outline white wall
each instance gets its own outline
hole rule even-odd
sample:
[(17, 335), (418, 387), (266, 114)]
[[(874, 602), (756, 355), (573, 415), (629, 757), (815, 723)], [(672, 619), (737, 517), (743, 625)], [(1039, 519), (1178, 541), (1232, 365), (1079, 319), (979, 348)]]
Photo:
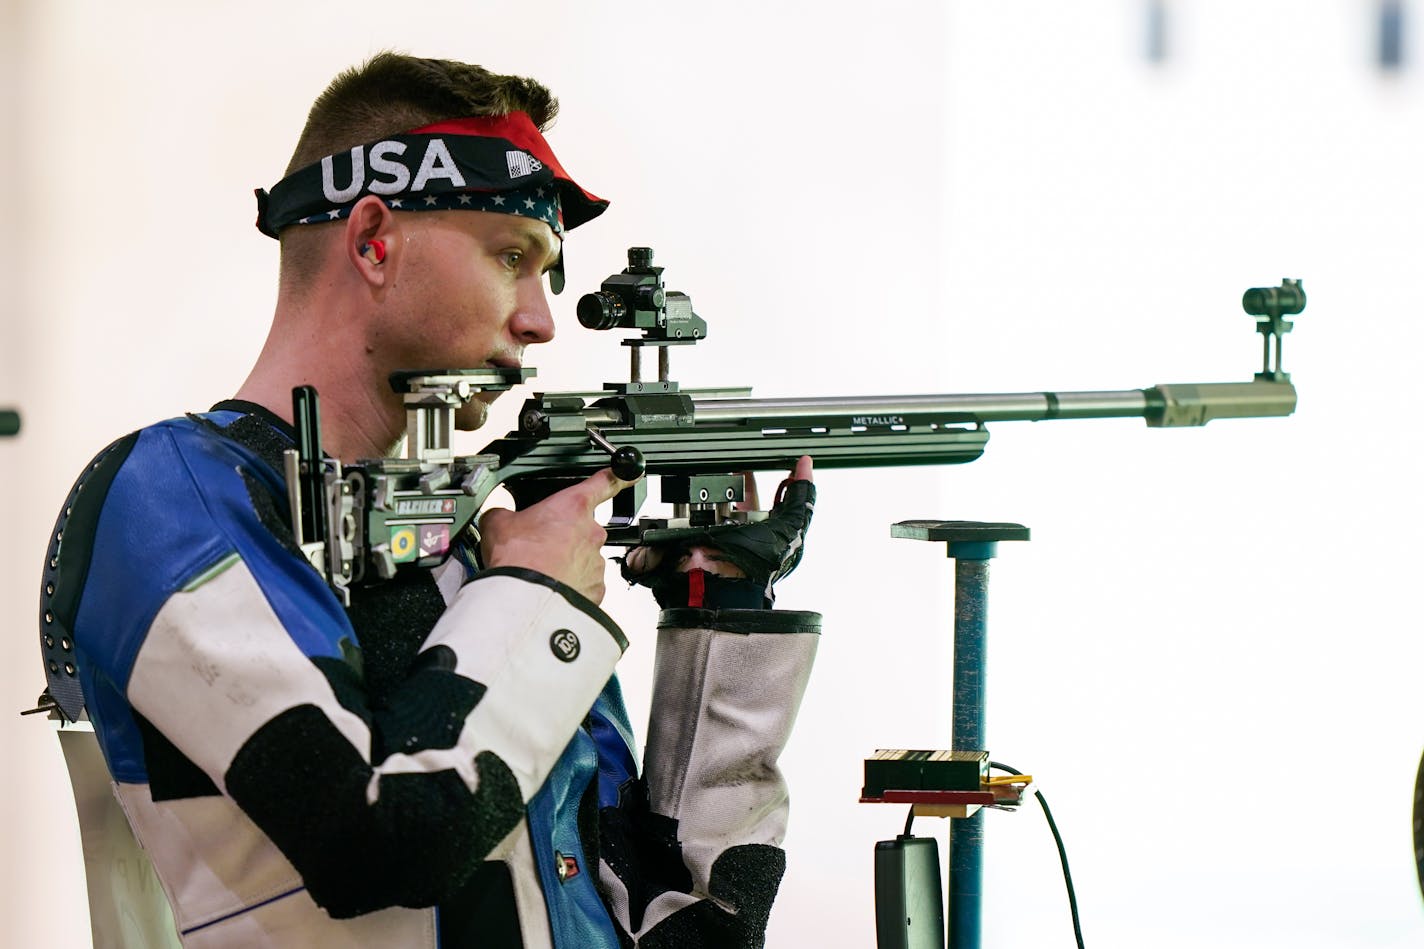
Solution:
[[(54, 513), (78, 468), (108, 440), (136, 426), (230, 395), (256, 354), (273, 301), (275, 245), (253, 231), (250, 188), (276, 181), (311, 99), (337, 70), (383, 46), (536, 74), (558, 92), (565, 111), (550, 139), (568, 168), (614, 207), (570, 242), (570, 287), (579, 292), (621, 266), (624, 247), (648, 242), (712, 327), (711, 339), (673, 364), (685, 385), (750, 384), (763, 396), (1135, 388), (1157, 383), (1245, 380), (1258, 366), (1260, 344), (1238, 302), (1243, 289), (1302, 276), (1311, 301), (1285, 351), (1302, 399), (1296, 417), (1160, 432), (1129, 421), (997, 426), (986, 458), (962, 469), (826, 473), (809, 555), (781, 602), (827, 614), (819, 666), (785, 764), (795, 792), (789, 870), (773, 919), (770, 946), (872, 946), (871, 846), (899, 830), (902, 810), (858, 805), (861, 760), (875, 748), (948, 744), (950, 567), (939, 548), (888, 539), (888, 523), (909, 518), (1016, 520), (1034, 529), (1032, 543), (1003, 546), (991, 592), (989, 738), (994, 755), (1038, 776), (1066, 836), (1091, 946), (1415, 946), (1424, 932), (1409, 843), (1411, 790), (1421, 745), (1415, 582), (1420, 454), (1412, 375), (1422, 333), (1413, 282), (1424, 202), (1424, 97), (1419, 70), (1384, 78), (1371, 67), (1371, 10), (1362, 0), (1171, 4), (1174, 58), (1156, 68), (1143, 61), (1140, 2), (825, 5), (689, 4), (489, 4), (114, 4), (12, 0), (0, 5), (0, 80), (11, 227), (0, 229), (0, 270), (11, 293), (0, 343), (0, 403), (24, 410), (25, 434), (0, 446), (11, 539), (1, 550), (6, 627), (0, 672), (9, 709), (28, 707), (43, 684), (32, 631), (39, 560)], [(80, 945), (85, 935), (77, 840), (62, 762), (42, 722), (0, 714), (0, 911), (10, 944)], [(988, 816), (987, 947), (1072, 944), (1055, 856), (1042, 818), (1031, 809)], [(562, 337), (532, 360), (549, 388), (583, 388), (624, 372), (622, 348), (577, 327), (570, 293), (556, 302)], [(640, 593), (613, 592), (606, 603), (635, 640), (623, 670), (635, 721), (645, 717), (652, 608)]]

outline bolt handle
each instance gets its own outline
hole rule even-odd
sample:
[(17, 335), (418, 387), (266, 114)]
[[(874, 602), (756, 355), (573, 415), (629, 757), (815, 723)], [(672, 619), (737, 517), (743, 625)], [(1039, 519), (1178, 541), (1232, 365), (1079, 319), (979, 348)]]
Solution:
[(589, 425), (587, 430), (590, 440), (595, 446), (611, 455), (611, 466), (613, 473), (621, 479), (629, 481), (635, 481), (643, 477), (646, 471), (646, 461), (641, 451), (633, 446), (614, 446), (596, 426)]

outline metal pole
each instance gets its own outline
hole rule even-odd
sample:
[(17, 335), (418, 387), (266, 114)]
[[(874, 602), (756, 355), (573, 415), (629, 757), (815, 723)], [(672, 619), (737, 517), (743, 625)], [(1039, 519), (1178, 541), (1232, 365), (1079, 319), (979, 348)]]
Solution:
[[(955, 559), (955, 602), (953, 668), (952, 751), (987, 750), (985, 720), (987, 637), (987, 593), (990, 560), (996, 554), (996, 542), (961, 542), (949, 544), (949, 556)], [(971, 816), (950, 821), (947, 909), (949, 949), (980, 949), (981, 933), (984, 845), (984, 812), (981, 808)]]
[[(1015, 523), (923, 520), (893, 523), (890, 534), (899, 538), (947, 542), (947, 555), (955, 561), (955, 587), (951, 751), (987, 752), (985, 720), (987, 639), (987, 593), (990, 561), (996, 556), (999, 541), (1028, 541), (1029, 529)], [(969, 816), (950, 820), (947, 902), (948, 949), (979, 949), (981, 940), (984, 840), (983, 808)]]

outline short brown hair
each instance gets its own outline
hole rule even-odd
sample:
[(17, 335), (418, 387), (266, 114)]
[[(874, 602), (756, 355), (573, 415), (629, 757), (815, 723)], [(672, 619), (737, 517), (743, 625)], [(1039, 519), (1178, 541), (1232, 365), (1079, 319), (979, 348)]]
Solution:
[(314, 102), (286, 175), (326, 157), (381, 138), (440, 121), (476, 116), (496, 116), (525, 111), (537, 127), (544, 131), (557, 115), (558, 102), (545, 86), (529, 78), (493, 73), (479, 66), (448, 60), (418, 58), (386, 51), (338, 75)]
[[(448, 60), (421, 58), (385, 51), (339, 74), (315, 100), (285, 174), (315, 163), (323, 157), (419, 127), (451, 119), (479, 116), (500, 116), (515, 112), (526, 112), (538, 128), (545, 131), (557, 115), (558, 101), (545, 86), (529, 78), (497, 74), (480, 66)], [(310, 272), (315, 260), (314, 232), (324, 230), (322, 224), (285, 228), (281, 234), (283, 278), (298, 277)]]

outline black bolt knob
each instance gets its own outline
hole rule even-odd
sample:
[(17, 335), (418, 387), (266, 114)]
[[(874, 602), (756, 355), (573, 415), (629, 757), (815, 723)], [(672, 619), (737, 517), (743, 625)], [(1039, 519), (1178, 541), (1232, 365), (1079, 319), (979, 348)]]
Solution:
[(653, 250), (649, 247), (629, 247), (628, 252), (628, 269), (632, 271), (646, 270), (652, 266), (653, 256)]
[(628, 481), (634, 481), (642, 477), (646, 471), (646, 463), (642, 452), (634, 446), (622, 446), (615, 451), (612, 456), (611, 467), (614, 474), (621, 479)]

